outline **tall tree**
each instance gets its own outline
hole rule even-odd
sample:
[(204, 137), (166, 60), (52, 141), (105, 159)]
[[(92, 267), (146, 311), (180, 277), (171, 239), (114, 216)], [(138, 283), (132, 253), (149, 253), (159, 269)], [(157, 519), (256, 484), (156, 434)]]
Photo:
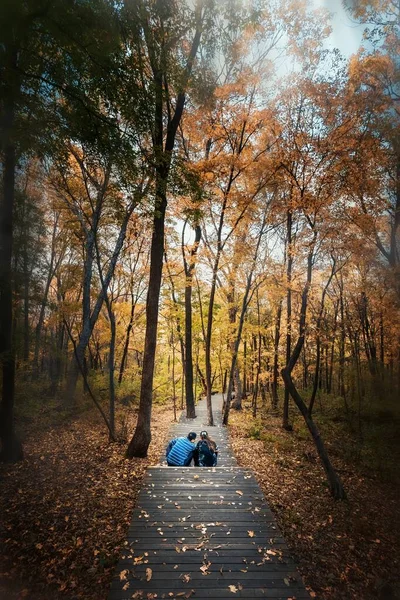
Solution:
[[(198, 0), (193, 9), (183, 3), (170, 1), (156, 4), (140, 1), (133, 6), (127, 5), (136, 21), (136, 51), (143, 65), (142, 75), (154, 96), (151, 103), (154, 112), (151, 118), (151, 155), (155, 173), (154, 210), (152, 239), (150, 257), (150, 273), (146, 309), (146, 328), (138, 421), (134, 434), (127, 448), (127, 457), (145, 457), (151, 440), (150, 423), (151, 419), (153, 378), (157, 336), (159, 302), (163, 262), (165, 221), (170, 174), (177, 133), (183, 114), (193, 68), (210, 7), (207, 3)], [(180, 56), (181, 60), (176, 60), (173, 56)]]
[(193, 419), (196, 415), (195, 410), (195, 402), (193, 386), (193, 377), (192, 324), (192, 297), (193, 275), (196, 263), (196, 257), (201, 239), (201, 227), (197, 222), (194, 226), (195, 232), (195, 237), (194, 242), (188, 253), (188, 259), (184, 239), (185, 226), (182, 232), (182, 252), (186, 279), (185, 284), (185, 369), (186, 391), (186, 416)]

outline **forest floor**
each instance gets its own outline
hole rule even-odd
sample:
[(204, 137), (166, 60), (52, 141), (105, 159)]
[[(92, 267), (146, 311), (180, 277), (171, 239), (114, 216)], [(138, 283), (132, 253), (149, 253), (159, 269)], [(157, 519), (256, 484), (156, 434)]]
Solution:
[(333, 422), (324, 424), (321, 428), (329, 455), (342, 480), (348, 496), (346, 501), (333, 501), (328, 490), (325, 475), (313, 443), (300, 418), (296, 418), (294, 432), (287, 432), (281, 428), (281, 418), (253, 419), (249, 407), (240, 412), (231, 411), (230, 422), (231, 442), (239, 465), (253, 468), (257, 479), (275, 515), (307, 585), (311, 586), (319, 600), (397, 600), (400, 596), (399, 564), (400, 560), (399, 480), (382, 479), (378, 472), (364, 466), (347, 452), (352, 439), (336, 438), (337, 430)]
[[(173, 416), (172, 409), (155, 405), (153, 409), (152, 424), (152, 441), (147, 459), (126, 460), (124, 456), (127, 444), (109, 443), (104, 425), (92, 411), (85, 412), (75, 420), (61, 420), (56, 427), (50, 427), (41, 433), (38, 422), (29, 422), (24, 431), (24, 460), (14, 465), (0, 465), (0, 600), (50, 600), (67, 599), (104, 600), (107, 596), (111, 579), (131, 519), (131, 515), (147, 467), (158, 462)], [(134, 431), (136, 416), (134, 411), (126, 424), (129, 434)], [(46, 424), (51, 419), (45, 415)]]
[[(105, 600), (121, 547), (124, 543), (133, 508), (147, 467), (158, 462), (173, 416), (172, 409), (155, 405), (153, 411), (152, 441), (148, 459), (125, 460), (126, 443), (109, 444), (103, 423), (90, 411), (82, 412), (76, 420), (67, 419), (46, 405), (41, 414), (28, 420), (23, 426), (25, 459), (16, 465), (0, 465), (0, 545), (1, 549), (0, 580), (0, 600)], [(293, 432), (283, 431), (278, 418), (253, 419), (249, 407), (239, 413), (232, 410), (230, 432), (233, 449), (240, 465), (253, 468), (307, 584), (320, 600), (393, 600), (400, 597), (398, 580), (400, 549), (400, 532), (398, 508), (399, 484), (381, 477), (376, 469), (363, 466), (349, 452), (344, 430), (338, 430), (333, 420), (327, 419), (322, 430), (331, 459), (340, 474), (348, 495), (348, 501), (334, 502), (327, 488), (325, 477), (313, 444), (300, 419), (295, 420)], [(132, 410), (125, 426), (129, 434), (134, 430), (136, 413)], [(384, 465), (390, 461), (387, 450), (383, 449)]]

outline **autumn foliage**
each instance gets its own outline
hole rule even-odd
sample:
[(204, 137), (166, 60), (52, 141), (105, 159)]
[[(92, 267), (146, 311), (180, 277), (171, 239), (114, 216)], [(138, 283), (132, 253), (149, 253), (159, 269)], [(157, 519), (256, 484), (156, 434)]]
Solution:
[[(43, 595), (48, 585), (55, 597), (98, 598), (89, 588), (96, 583), (106, 588), (134, 500), (127, 481), (137, 490), (149, 455), (155, 461), (151, 432), (164, 407), (175, 420), (182, 409), (192, 418), (199, 395), (207, 398), (209, 424), (213, 422), (212, 391), (225, 394), (224, 424), (231, 424), (238, 452), (254, 437), (261, 453), (274, 451), (261, 469), (244, 450), (243, 462), (254, 467), (266, 489), (273, 479), (272, 504), (301, 563), (302, 555), (319, 556), (317, 586), (321, 598), (377, 599), (381, 589), (392, 588), (393, 572), (384, 565), (391, 552), (394, 505), (382, 499), (398, 486), (400, 358), (400, 251), (399, 6), (392, 0), (348, 3), (351, 17), (366, 28), (362, 47), (348, 59), (326, 46), (331, 24), (324, 10), (310, 10), (306, 2), (151, 1), (54, 3), (5, 1), (0, 26), (0, 138), (1, 168), (0, 271), (1, 445), (4, 523), (1, 533), (8, 552), (2, 574), (8, 587), (13, 578), (30, 582), (15, 588), (17, 598), (31, 593), (30, 565)], [(341, 575), (332, 571), (335, 554), (345, 550), (339, 539), (350, 537), (345, 515), (358, 522), (345, 549), (349, 556)], [(371, 521), (383, 507), (371, 540), (362, 532), (362, 495), (367, 495)], [(335, 538), (333, 554), (318, 538), (315, 519), (329, 527), (333, 512), (339, 517), (329, 532)], [(313, 512), (307, 515), (301, 486), (314, 490), (314, 477), (319, 487)], [(110, 528), (111, 512), (97, 496), (111, 493), (117, 529)], [(298, 540), (288, 514), (300, 513), (302, 532)], [(277, 481), (290, 462), (290, 492)], [(246, 431), (241, 436), (236, 410), (246, 413)], [(305, 471), (293, 476), (292, 449)], [(81, 559), (87, 568), (85, 578), (77, 564)], [(100, 523), (107, 533), (99, 546)], [(359, 583), (368, 572), (369, 586)], [(332, 497), (351, 503), (335, 505)], [(321, 582), (332, 574), (332, 586)], [(303, 568), (310, 585), (313, 574)]]

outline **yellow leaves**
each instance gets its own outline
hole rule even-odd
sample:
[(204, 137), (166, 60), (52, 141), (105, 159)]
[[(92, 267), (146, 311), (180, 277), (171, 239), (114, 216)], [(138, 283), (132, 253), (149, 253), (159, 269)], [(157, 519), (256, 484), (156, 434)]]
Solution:
[(127, 569), (124, 570), (119, 573), (120, 582), (121, 581), (123, 581), (127, 579), (127, 575), (129, 574), (129, 570)]
[(203, 575), (210, 575), (209, 567), (210, 567), (212, 563), (211, 562), (207, 562), (200, 567), (200, 571), (201, 571)]
[(238, 589), (235, 585), (229, 585), (228, 587), (229, 591), (233, 593), (237, 593)]
[(237, 586), (232, 584), (228, 586), (229, 591), (232, 593), (237, 593), (237, 592), (242, 590), (243, 588), (243, 586), (239, 583), (238, 582)]
[(151, 568), (146, 568), (146, 581), (150, 581), (152, 578), (152, 573), (153, 573)]
[(249, 537), (253, 538), (255, 536), (255, 532), (251, 530), (250, 530), (247, 532)]
[(240, 496), (243, 496), (243, 492), (240, 490), (236, 490), (236, 492), (234, 492)]

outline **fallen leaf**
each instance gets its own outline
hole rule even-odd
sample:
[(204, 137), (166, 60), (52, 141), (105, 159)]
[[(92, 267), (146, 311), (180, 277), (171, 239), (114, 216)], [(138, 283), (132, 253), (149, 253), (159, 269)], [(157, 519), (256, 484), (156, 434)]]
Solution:
[(248, 536), (252, 538), (253, 537), (255, 536), (255, 532), (251, 530), (248, 531)]
[(232, 593), (237, 593), (238, 589), (235, 585), (229, 585), (228, 588)]
[(150, 568), (146, 568), (146, 581), (150, 581), (152, 577), (152, 569)]

